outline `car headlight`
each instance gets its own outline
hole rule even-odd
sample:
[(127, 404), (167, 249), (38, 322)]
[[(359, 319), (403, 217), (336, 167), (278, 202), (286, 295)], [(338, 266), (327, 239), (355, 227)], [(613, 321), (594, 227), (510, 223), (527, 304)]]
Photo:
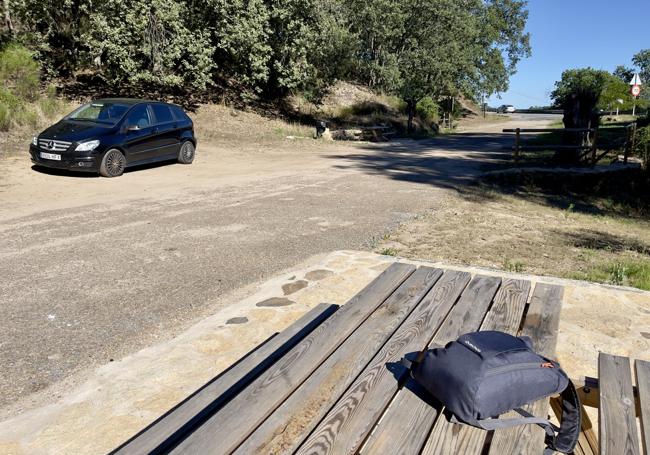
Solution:
[(75, 150), (78, 151), (91, 151), (98, 147), (101, 141), (97, 140), (91, 140), (93, 141), (88, 141), (79, 143), (76, 148)]
[(32, 140), (32, 145), (37, 146), (38, 144), (38, 137), (36, 136), (34, 136)]

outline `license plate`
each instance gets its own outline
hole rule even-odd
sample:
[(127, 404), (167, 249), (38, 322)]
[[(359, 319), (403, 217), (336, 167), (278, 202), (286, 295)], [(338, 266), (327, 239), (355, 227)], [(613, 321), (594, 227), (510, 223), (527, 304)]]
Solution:
[(61, 161), (61, 155), (59, 154), (54, 154), (42, 152), (40, 152), (40, 157), (45, 159)]

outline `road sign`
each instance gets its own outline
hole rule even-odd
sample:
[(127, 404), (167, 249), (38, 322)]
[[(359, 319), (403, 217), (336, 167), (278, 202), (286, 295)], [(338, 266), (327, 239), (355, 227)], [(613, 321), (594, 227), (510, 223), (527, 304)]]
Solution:
[(638, 85), (638, 86), (642, 85), (642, 82), (640, 77), (638, 73), (635, 73), (632, 79), (629, 84), (629, 85), (633, 86)]
[(632, 96), (637, 97), (638, 97), (641, 91), (641, 87), (638, 85), (633, 85), (631, 88), (630, 93), (631, 91)]

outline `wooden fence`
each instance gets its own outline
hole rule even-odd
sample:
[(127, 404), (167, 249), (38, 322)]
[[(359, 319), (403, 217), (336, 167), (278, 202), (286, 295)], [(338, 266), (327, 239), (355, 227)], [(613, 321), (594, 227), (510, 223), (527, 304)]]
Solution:
[[(515, 143), (512, 148), (513, 152), (513, 161), (518, 165), (521, 151), (535, 151), (550, 150), (554, 151), (571, 150), (576, 150), (580, 152), (579, 161), (583, 161), (588, 158), (588, 163), (593, 166), (613, 150), (620, 149), (624, 149), (624, 162), (627, 163), (630, 154), (634, 148), (636, 137), (636, 123), (634, 122), (627, 125), (603, 128), (602, 131), (610, 132), (620, 130), (626, 131), (620, 144), (616, 142), (607, 144), (599, 144), (598, 140), (600, 128), (525, 128), (503, 129), (503, 133), (515, 133)], [(561, 144), (527, 145), (522, 142), (522, 133), (576, 133), (576, 137), (580, 139), (580, 144)]]

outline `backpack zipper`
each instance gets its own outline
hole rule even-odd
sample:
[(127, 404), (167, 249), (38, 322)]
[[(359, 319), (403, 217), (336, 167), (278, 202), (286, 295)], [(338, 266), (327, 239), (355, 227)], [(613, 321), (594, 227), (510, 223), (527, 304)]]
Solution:
[(523, 370), (533, 369), (540, 368), (554, 368), (554, 365), (550, 362), (530, 362), (528, 363), (522, 363), (506, 365), (500, 367), (496, 367), (488, 370), (485, 375), (487, 377), (505, 373)]

